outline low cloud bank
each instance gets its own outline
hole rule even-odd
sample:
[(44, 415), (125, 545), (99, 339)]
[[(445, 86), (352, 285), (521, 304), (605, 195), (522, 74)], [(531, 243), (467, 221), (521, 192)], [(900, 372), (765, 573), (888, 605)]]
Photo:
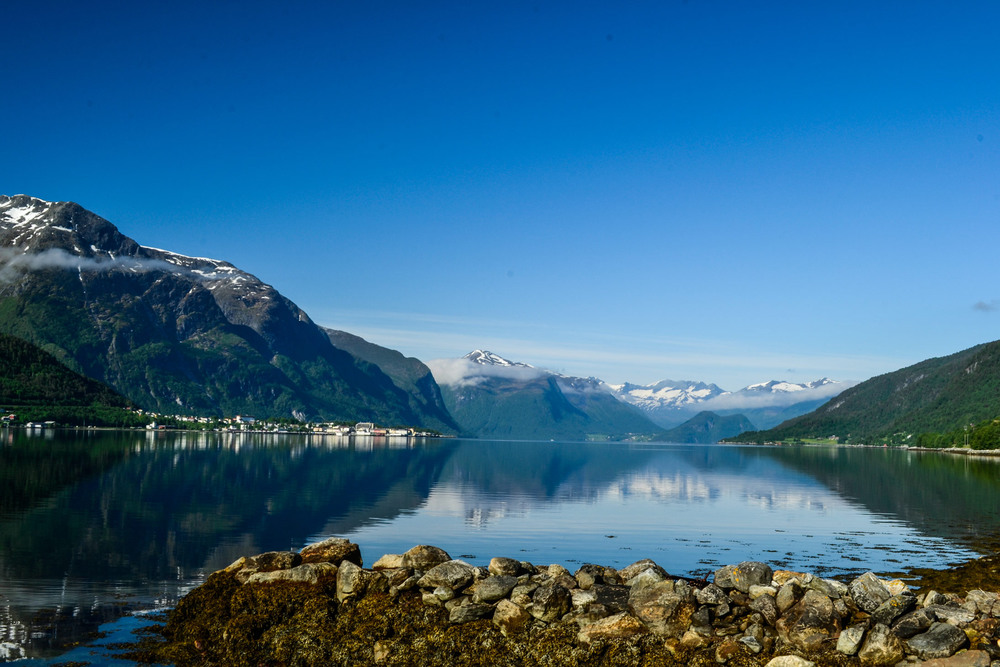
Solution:
[(438, 359), (425, 362), (432, 372), (436, 382), (440, 385), (457, 386), (468, 386), (478, 384), (490, 377), (497, 377), (514, 380), (527, 381), (540, 377), (548, 372), (537, 368), (520, 366), (497, 366), (480, 364), (463, 358), (457, 359)]
[(129, 256), (119, 257), (87, 257), (76, 255), (59, 248), (52, 248), (36, 253), (25, 253), (11, 248), (0, 248), (0, 282), (10, 282), (26, 271), (53, 269), (71, 270), (91, 272), (107, 272), (118, 270), (134, 273), (165, 272), (180, 274), (201, 280), (207, 280), (219, 277), (213, 272), (199, 272), (159, 259)]
[(720, 395), (712, 398), (701, 404), (701, 408), (707, 410), (721, 410), (744, 409), (776, 407), (785, 407), (802, 402), (811, 401), (828, 400), (858, 383), (851, 381), (845, 381), (822, 385), (818, 387), (799, 391), (755, 394), (751, 392), (742, 393), (738, 392)]

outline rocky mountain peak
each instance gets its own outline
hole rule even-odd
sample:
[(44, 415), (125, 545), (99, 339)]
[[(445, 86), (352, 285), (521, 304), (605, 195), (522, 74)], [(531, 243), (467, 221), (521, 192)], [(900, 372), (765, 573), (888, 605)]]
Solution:
[(489, 351), (477, 349), (465, 355), (463, 358), (482, 365), (510, 367), (533, 368), (531, 365), (518, 362), (513, 362)]

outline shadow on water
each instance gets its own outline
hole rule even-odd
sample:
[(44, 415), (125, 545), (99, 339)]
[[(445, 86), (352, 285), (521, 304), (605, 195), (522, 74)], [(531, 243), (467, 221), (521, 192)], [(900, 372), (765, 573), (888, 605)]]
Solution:
[(761, 454), (814, 478), (841, 496), (861, 505), (874, 514), (899, 520), (912, 526), (922, 534), (964, 544), (973, 550), (984, 553), (994, 551), (1000, 539), (1000, 459), (993, 457), (957, 456), (940, 453), (881, 448), (800, 446), (759, 448)]

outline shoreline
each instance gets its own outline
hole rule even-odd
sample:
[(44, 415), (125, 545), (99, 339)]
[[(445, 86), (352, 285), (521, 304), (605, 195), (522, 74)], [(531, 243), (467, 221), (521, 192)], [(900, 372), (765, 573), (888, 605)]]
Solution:
[[(362, 567), (360, 548), (346, 539), (332, 538), (294, 552), (271, 552), (243, 558), (213, 574), (169, 611), (160, 635), (131, 648), (128, 658), (168, 660), (176, 665), (452, 665), (630, 665), (634, 664), (701, 665), (894, 665), (903, 660), (961, 659), (953, 664), (988, 666), (1000, 656), (1000, 585), (991, 556), (956, 567), (952, 581), (938, 580), (937, 591), (925, 582), (916, 589), (899, 580), (884, 580), (869, 572), (847, 582), (784, 570), (754, 560), (723, 566), (703, 580), (672, 576), (647, 558), (620, 569), (587, 563), (572, 573), (560, 565), (541, 566), (511, 558), (493, 557), (487, 567), (470, 565), (431, 545), (418, 545), (402, 554), (385, 554), (369, 568)], [(978, 583), (961, 594), (950, 587)]]

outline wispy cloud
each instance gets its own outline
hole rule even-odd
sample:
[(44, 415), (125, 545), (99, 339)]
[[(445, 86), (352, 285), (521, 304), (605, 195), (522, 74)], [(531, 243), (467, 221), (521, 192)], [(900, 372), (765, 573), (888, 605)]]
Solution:
[(1000, 300), (994, 299), (988, 302), (984, 301), (979, 301), (973, 305), (973, 309), (982, 312), (991, 312), (1000, 310)]
[(710, 410), (749, 409), (775, 407), (784, 407), (803, 402), (825, 400), (830, 399), (856, 384), (856, 381), (845, 381), (792, 392), (771, 392), (758, 394), (746, 393), (733, 393), (717, 396), (710, 399), (703, 404), (703, 409)]
[(89, 257), (73, 254), (61, 248), (52, 248), (36, 253), (27, 253), (11, 248), (0, 248), (0, 282), (11, 282), (26, 271), (45, 270), (50, 269), (92, 272), (126, 271), (132, 273), (165, 272), (185, 275), (200, 280), (208, 280), (218, 277), (214, 272), (197, 271), (159, 259), (129, 256), (113, 257)]

